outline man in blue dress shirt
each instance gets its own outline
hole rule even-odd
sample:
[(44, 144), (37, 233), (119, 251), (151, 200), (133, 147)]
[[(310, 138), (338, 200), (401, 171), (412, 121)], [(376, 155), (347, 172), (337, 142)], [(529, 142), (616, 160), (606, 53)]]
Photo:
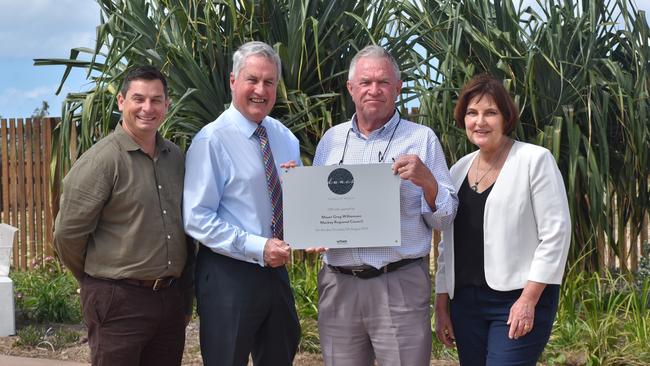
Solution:
[[(200, 339), (202, 355), (205, 365), (246, 365), (251, 353), (255, 365), (291, 365), (299, 342), (300, 327), (285, 265), (291, 256), (289, 246), (281, 239), (281, 220), (277, 222), (277, 197), (272, 194), (267, 173), (275, 174), (275, 184), (279, 187), (276, 172), (286, 164), (292, 165), (300, 162), (299, 143), (296, 137), (280, 122), (268, 116), (275, 103), (277, 87), (281, 73), (280, 59), (271, 47), (261, 42), (250, 42), (241, 46), (233, 56), (233, 70), (230, 76), (232, 99), (230, 107), (213, 122), (207, 125), (195, 136), (187, 153), (183, 206), (183, 218), (186, 232), (201, 243), (196, 265), (196, 288), (198, 311), (200, 318)], [(263, 144), (270, 145), (270, 151), (265, 151)], [(270, 155), (272, 164), (265, 165)], [(264, 136), (259, 135), (260, 128), (265, 131)]]
[(400, 188), (401, 247), (353, 248), (329, 249), (324, 256), (325, 265), (319, 274), (319, 334), (325, 365), (348, 366), (371, 365), (375, 359), (382, 365), (429, 365), (432, 337), (430, 322), (430, 308), (431, 286), (428, 261), (423, 260), (431, 249), (432, 229), (442, 230), (452, 223), (458, 203), (441, 146), (435, 134), (430, 128), (402, 119), (395, 107), (395, 101), (401, 90), (400, 71), (393, 57), (380, 46), (368, 46), (355, 55), (350, 65), (347, 87), (355, 105), (355, 114), (350, 121), (335, 126), (328, 130), (319, 143), (313, 165), (388, 163), (402, 180)]

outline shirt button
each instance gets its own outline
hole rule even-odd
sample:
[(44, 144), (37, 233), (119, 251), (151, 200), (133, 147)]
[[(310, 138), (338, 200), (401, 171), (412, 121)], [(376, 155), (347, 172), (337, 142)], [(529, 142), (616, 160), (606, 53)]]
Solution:
[(157, 185), (159, 186), (157, 187), (159, 190), (163, 188), (162, 187), (161, 185)]
[(163, 215), (166, 215), (168, 213), (166, 212), (168, 211), (164, 210), (162, 211)]
[(173, 263), (170, 261), (168, 261), (168, 264), (171, 265)]
[(171, 235), (167, 235), (167, 239), (171, 239)]

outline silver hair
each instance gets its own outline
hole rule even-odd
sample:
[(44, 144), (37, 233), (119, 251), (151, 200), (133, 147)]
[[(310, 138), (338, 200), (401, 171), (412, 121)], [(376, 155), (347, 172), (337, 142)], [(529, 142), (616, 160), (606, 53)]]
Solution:
[(354, 76), (355, 71), (357, 62), (363, 57), (380, 58), (384, 58), (388, 60), (391, 64), (395, 74), (395, 76), (399, 81), (400, 77), (400, 70), (398, 65), (396, 61), (392, 55), (382, 47), (375, 45), (368, 45), (361, 50), (355, 55), (351, 61), (348, 74), (348, 80), (352, 80)]
[(241, 45), (233, 55), (233, 74), (236, 79), (243, 66), (244, 68), (245, 60), (250, 56), (260, 56), (264, 57), (275, 64), (277, 68), (277, 80), (281, 79), (281, 61), (278, 55), (272, 47), (263, 42), (256, 41), (252, 41)]

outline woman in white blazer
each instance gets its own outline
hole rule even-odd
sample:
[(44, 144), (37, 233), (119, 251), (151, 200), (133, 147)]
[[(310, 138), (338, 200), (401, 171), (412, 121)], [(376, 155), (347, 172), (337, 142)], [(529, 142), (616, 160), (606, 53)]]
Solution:
[(501, 82), (487, 75), (478, 75), (463, 88), (455, 109), (455, 119), (459, 127), (464, 128), (470, 142), (477, 146), (478, 150), (460, 159), (451, 169), (452, 179), (459, 197), (459, 206), (454, 225), (443, 232), (439, 253), (436, 280), (436, 335), (443, 344), (450, 347), (456, 344), (461, 365), (535, 365), (548, 341), (557, 309), (559, 293), (570, 242), (570, 217), (563, 180), (552, 154), (545, 148), (512, 140), (508, 135), (514, 130), (519, 112)]

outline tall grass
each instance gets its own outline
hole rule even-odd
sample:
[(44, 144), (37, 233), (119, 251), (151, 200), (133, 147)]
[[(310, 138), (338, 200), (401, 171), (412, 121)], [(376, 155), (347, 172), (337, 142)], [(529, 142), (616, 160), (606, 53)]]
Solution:
[(650, 278), (644, 279), (639, 287), (628, 275), (607, 271), (604, 274), (581, 272), (574, 265), (567, 275), (562, 287), (561, 298), (557, 317), (551, 339), (544, 355), (544, 360), (550, 364), (623, 365), (650, 365), (650, 309)]
[[(320, 345), (317, 324), (318, 301), (317, 280), (318, 272), (321, 267), (321, 262), (319, 256), (315, 255), (311, 255), (303, 256), (302, 253), (298, 254), (294, 252), (294, 262), (288, 267), (291, 286), (293, 290), (300, 322), (302, 334), (299, 349), (300, 352), (307, 352), (316, 353), (320, 352)], [(295, 257), (300, 257), (297, 261)]]
[(463, 133), (453, 125), (453, 110), (459, 89), (475, 74), (486, 72), (502, 79), (520, 108), (520, 123), (514, 134), (517, 139), (548, 147), (553, 153), (564, 176), (574, 229), (569, 260), (573, 263), (584, 253), (590, 253), (580, 264), (584, 269), (599, 270), (605, 267), (605, 248), (610, 246), (625, 270), (630, 253), (625, 250), (626, 226), (630, 226), (630, 237), (634, 240), (639, 236), (643, 219), (649, 209), (650, 129), (648, 114), (650, 107), (650, 32), (645, 12), (637, 11), (634, 0), (603, 0), (581, 1), (536, 0), (536, 9), (510, 1), (415, 0), (402, 2), (404, 16), (400, 17), (400, 33), (419, 35), (414, 42), (424, 51), (411, 54), (419, 65), (416, 88), (421, 104), (419, 122), (430, 126), (437, 132), (450, 164), (472, 150)]

